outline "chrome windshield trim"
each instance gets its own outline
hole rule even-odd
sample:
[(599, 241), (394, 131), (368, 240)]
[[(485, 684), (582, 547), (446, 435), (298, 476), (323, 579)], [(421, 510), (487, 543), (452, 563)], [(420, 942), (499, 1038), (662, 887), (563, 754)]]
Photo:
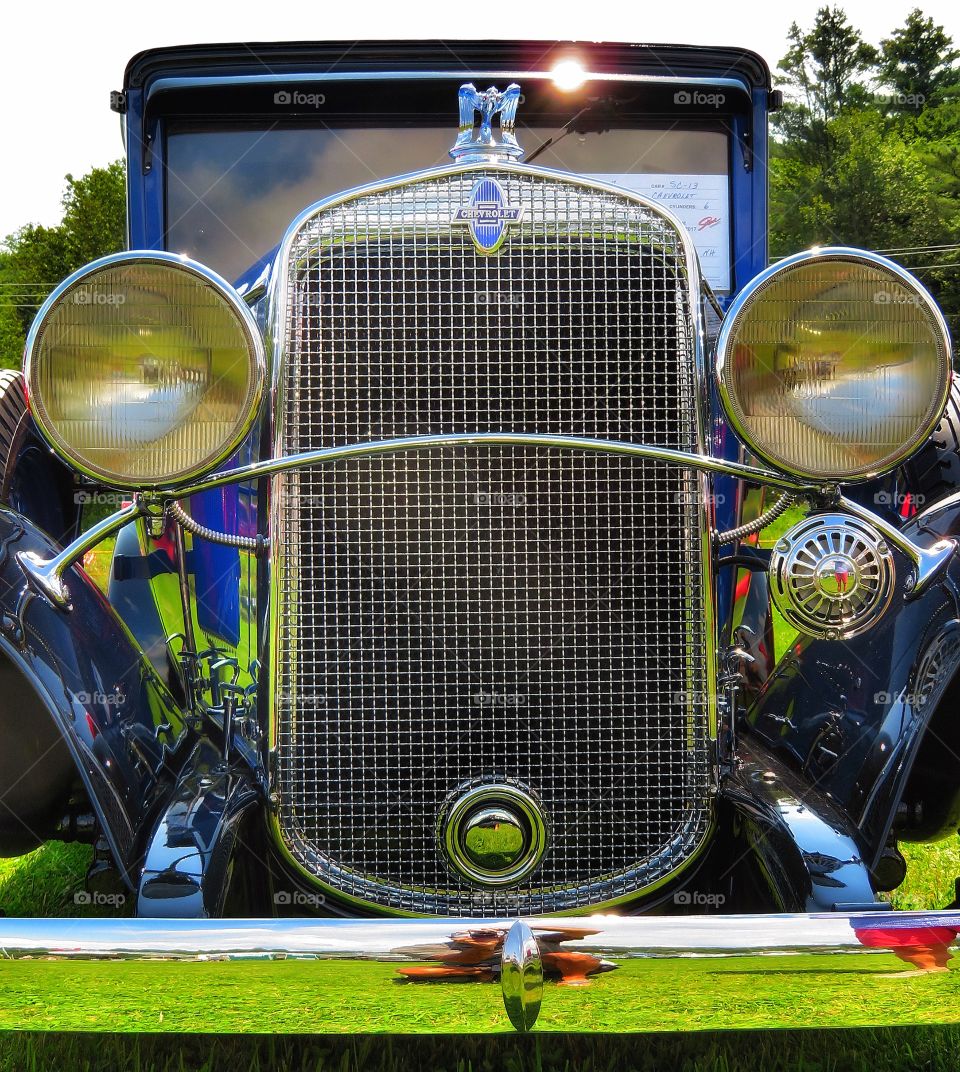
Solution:
[[(152, 82), (147, 92), (147, 104), (159, 93), (180, 89), (199, 89), (256, 85), (303, 85), (358, 81), (416, 81), (449, 79), (454, 81), (496, 79), (547, 81), (552, 82), (555, 76), (551, 70), (532, 71), (514, 68), (458, 69), (423, 71), (400, 70), (390, 71), (333, 71), (306, 73), (276, 73), (269, 71), (252, 75), (202, 75), (187, 77), (162, 77)], [(714, 86), (735, 89), (749, 95), (749, 88), (742, 79), (727, 77), (691, 77), (681, 74), (658, 75), (584, 71), (583, 82), (617, 82), (662, 85)]]

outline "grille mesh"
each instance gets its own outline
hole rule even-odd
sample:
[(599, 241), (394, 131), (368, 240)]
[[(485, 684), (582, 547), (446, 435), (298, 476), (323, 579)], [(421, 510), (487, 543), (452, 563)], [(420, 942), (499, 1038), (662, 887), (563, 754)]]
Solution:
[[(406, 911), (469, 915), (548, 911), (593, 904), (630, 894), (671, 872), (690, 855), (706, 829), (708, 773), (698, 483), (693, 472), (618, 456), (528, 447), (453, 446), (360, 459), (274, 478), (277, 657), (275, 706), (281, 831), (291, 854), (311, 873), (349, 896)], [(667, 220), (623, 196), (516, 171), (493, 173), (524, 217), (496, 256), (480, 256), (466, 231), (449, 223), (484, 172), (474, 169), (349, 200), (306, 221), (291, 247), (280, 447), (285, 454), (350, 442), (455, 432), (521, 431), (617, 438), (695, 450), (695, 388), (685, 263), (680, 239)], [(449, 872), (436, 845), (435, 823), (445, 798), (473, 781), (517, 780), (540, 797), (550, 826), (551, 849), (541, 868), (514, 890), (480, 891)]]

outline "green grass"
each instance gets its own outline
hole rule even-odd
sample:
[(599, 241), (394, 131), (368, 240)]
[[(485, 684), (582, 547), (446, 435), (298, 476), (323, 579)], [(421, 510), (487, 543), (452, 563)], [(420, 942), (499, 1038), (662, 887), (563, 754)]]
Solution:
[(135, 1038), (108, 1036), (26, 1036), (15, 1040), (0, 1038), (0, 1072), (34, 1072), (41, 1069), (82, 1069), (86, 1072), (287, 1072), (396, 1072), (412, 1068), (443, 1072), (610, 1072), (629, 1068), (638, 1072), (909, 1072), (956, 1072), (960, 1030), (954, 1027), (941, 1029), (907, 1028), (869, 1031), (825, 1032), (728, 1033), (693, 1036), (646, 1036), (638, 1046), (636, 1038), (576, 1036), (503, 1036), (482, 1039), (326, 1038), (197, 1038), (171, 1040), (160, 1035)]
[(895, 909), (902, 910), (918, 910), (943, 907), (951, 903), (955, 896), (954, 882), (960, 875), (960, 837), (954, 836), (943, 841), (931, 844), (901, 844), (900, 848), (907, 862), (908, 868), (907, 881), (889, 896)]
[(76, 903), (75, 895), (83, 891), (85, 875), (93, 856), (89, 846), (52, 842), (22, 857), (0, 860), (0, 909), (6, 916), (36, 916), (57, 917), (90, 914), (85, 907)]

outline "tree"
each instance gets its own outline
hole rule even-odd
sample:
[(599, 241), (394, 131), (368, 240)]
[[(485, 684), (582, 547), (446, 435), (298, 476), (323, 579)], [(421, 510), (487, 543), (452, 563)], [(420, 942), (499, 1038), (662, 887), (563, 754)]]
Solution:
[(22, 324), (17, 312), (20, 291), (18, 282), (9, 267), (9, 254), (0, 254), (0, 368), (19, 368), (23, 338)]
[(771, 247), (780, 255), (816, 244), (842, 244), (871, 249), (893, 249), (939, 242), (944, 231), (944, 221), (935, 185), (920, 147), (889, 128), (883, 116), (869, 108), (838, 115), (826, 128), (834, 150), (830, 168), (791, 157), (781, 150), (771, 160)]
[(38, 308), (56, 284), (89, 261), (122, 249), (125, 243), (125, 165), (119, 161), (102, 168), (95, 168), (79, 179), (67, 174), (61, 223), (53, 228), (29, 224), (8, 237), (0, 256), (0, 367), (19, 367), (26, 334)]
[(878, 60), (877, 50), (863, 40), (860, 32), (850, 25), (842, 9), (823, 7), (818, 10), (813, 27), (804, 32), (795, 21), (788, 32), (790, 48), (777, 67), (785, 73), (777, 80), (787, 88), (788, 99), (775, 120), (778, 129), (792, 144), (797, 156), (828, 166), (832, 149), (828, 132), (829, 123), (850, 106), (865, 103), (870, 97), (860, 79)]
[(126, 236), (125, 163), (117, 161), (104, 168), (95, 168), (78, 180), (71, 175), (66, 175), (67, 189), (63, 199), (64, 211), (62, 226), (65, 234), (67, 253), (75, 269), (96, 258), (124, 248)]
[[(791, 26), (790, 49), (779, 66), (790, 103), (778, 125), (770, 157), (771, 250), (779, 256), (816, 244), (837, 243), (890, 252), (931, 288), (953, 325), (960, 321), (960, 257), (955, 246), (960, 238), (960, 56), (945, 31), (916, 9), (882, 43), (881, 51), (872, 50), (838, 8), (821, 8), (810, 32)], [(895, 91), (886, 98), (869, 92), (870, 83)]]
[(914, 9), (908, 16), (904, 26), (894, 31), (889, 38), (882, 40), (878, 76), (878, 83), (891, 89), (894, 102), (920, 110), (926, 105), (942, 98), (946, 91), (957, 87), (958, 73), (954, 65), (960, 57), (960, 52), (952, 48), (953, 41), (945, 32), (943, 26), (935, 25), (931, 17), (924, 18), (920, 9)]

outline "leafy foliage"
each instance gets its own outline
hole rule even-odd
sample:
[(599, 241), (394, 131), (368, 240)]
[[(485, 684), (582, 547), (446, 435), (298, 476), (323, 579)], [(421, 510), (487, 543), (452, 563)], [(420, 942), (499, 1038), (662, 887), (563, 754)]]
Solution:
[(919, 9), (914, 9), (908, 16), (904, 26), (894, 31), (890, 38), (882, 41), (877, 79), (880, 84), (889, 87), (898, 97), (931, 102), (938, 100), (957, 87), (958, 73), (954, 65), (960, 57), (960, 51), (952, 49), (952, 41), (941, 26), (936, 26), (931, 18), (925, 18)]
[(878, 61), (877, 50), (864, 42), (859, 32), (851, 27), (841, 8), (820, 8), (813, 29), (803, 32), (795, 21), (788, 32), (790, 47), (778, 66), (785, 76), (782, 80), (792, 87), (798, 99), (788, 100), (776, 122), (792, 144), (795, 151), (810, 160), (826, 164), (830, 161), (831, 142), (829, 124), (849, 106), (863, 103), (868, 92), (858, 79)]
[(0, 250), (0, 367), (19, 367), (26, 333), (38, 307), (58, 282), (90, 261), (123, 248), (125, 240), (125, 171), (123, 162), (117, 161), (103, 168), (95, 168), (78, 180), (68, 173), (63, 200), (63, 218), (59, 225), (52, 227), (28, 224), (7, 238)]
[(934, 293), (955, 329), (960, 316), (960, 53), (942, 27), (916, 9), (875, 48), (867, 43), (839, 7), (819, 9), (812, 28), (803, 31), (795, 22), (789, 32), (789, 50), (780, 62), (778, 83), (785, 89), (786, 104), (774, 118), (775, 139), (771, 147), (771, 252), (776, 258), (816, 244), (846, 244), (882, 251), (915, 272)]

